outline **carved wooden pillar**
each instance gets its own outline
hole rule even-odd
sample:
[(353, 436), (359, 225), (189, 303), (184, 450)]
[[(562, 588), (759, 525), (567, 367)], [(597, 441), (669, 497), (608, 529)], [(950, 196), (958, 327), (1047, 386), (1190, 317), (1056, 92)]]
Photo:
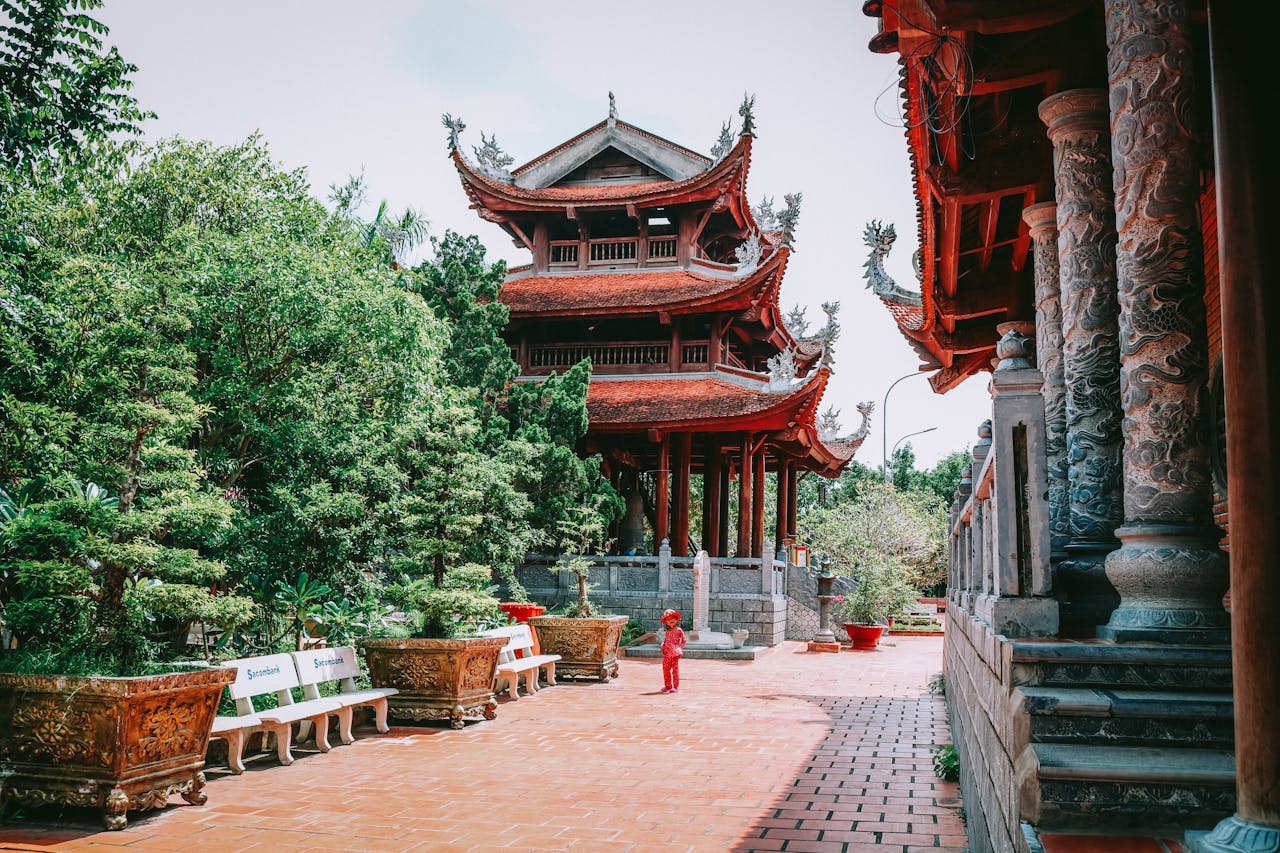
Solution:
[(798, 477), (797, 469), (794, 463), (788, 467), (787, 476), (788, 505), (787, 524), (787, 536), (794, 538), (797, 534), (797, 511)]
[(1093, 635), (1097, 626), (1105, 622), (1119, 600), (1103, 569), (1106, 555), (1118, 545), (1114, 534), (1123, 516), (1120, 478), (1122, 445), (1119, 375), (1120, 361), (1115, 262), (1115, 225), (1105, 90), (1078, 89), (1055, 94), (1041, 103), (1039, 110), (1054, 148), (1066, 408), (1069, 539), (1065, 558), (1057, 565), (1054, 587), (1061, 604), (1061, 630), (1066, 635)]
[(660, 440), (655, 487), (655, 516), (654, 523), (655, 539), (653, 551), (656, 554), (663, 541), (669, 539), (670, 450), (670, 436), (664, 433)]
[(776, 494), (776, 507), (775, 542), (778, 547), (782, 547), (788, 535), (787, 526), (789, 515), (788, 499), (789, 495), (788, 486), (788, 473), (793, 463), (784, 460), (780, 460), (777, 473)]
[(675, 444), (673, 458), (675, 481), (675, 488), (673, 520), (672, 553), (675, 556), (688, 556), (689, 530), (691, 433), (683, 432), (674, 436)]
[(708, 436), (705, 457), (703, 499), (704, 508), (703, 547), (710, 556), (718, 557), (723, 555), (720, 547), (723, 518), (721, 503), (722, 473), (722, 459), (718, 439), (714, 436)]
[(1199, 168), (1196, 143), (1193, 55), (1187, 3), (1176, 0), (1107, 0), (1106, 11), (1120, 306), (1122, 403), (1124, 415), (1124, 526), (1116, 531), (1123, 545), (1106, 559), (1106, 573), (1122, 600), (1098, 635), (1108, 639), (1202, 643), (1228, 641), (1230, 624), (1221, 600), (1229, 582), (1226, 560), (1217, 545), (1222, 531), (1213, 524), (1207, 387), (1209, 374), (1199, 209)]
[(753, 475), (752, 504), (751, 555), (756, 558), (762, 556), (764, 538), (765, 520), (766, 452), (762, 446), (759, 451), (754, 454), (753, 460), (755, 468)]
[(1047, 468), (1050, 536), (1050, 549), (1055, 563), (1062, 559), (1069, 536), (1068, 483), (1066, 449), (1066, 390), (1063, 356), (1062, 310), (1060, 299), (1060, 267), (1058, 251), (1057, 206), (1055, 202), (1044, 202), (1027, 207), (1022, 213), (1034, 245), (1036, 321), (1036, 361), (1044, 380), (1042, 388), (1045, 413), (1045, 444)]
[(713, 369), (715, 365), (723, 360), (721, 356), (723, 323), (720, 315), (716, 314), (711, 317), (707, 360), (709, 369)]
[(748, 432), (742, 434), (739, 464), (739, 482), (736, 557), (750, 557), (751, 545), (751, 528), (752, 484), (754, 469), (752, 451), (753, 435)]
[(1237, 811), (1207, 834), (1187, 833), (1188, 848), (1199, 853), (1280, 852), (1280, 739), (1275, 722), (1280, 716), (1280, 633), (1273, 624), (1280, 607), (1280, 452), (1280, 290), (1272, 244), (1280, 229), (1275, 202), (1260, 188), (1276, 186), (1276, 166), (1263, 116), (1249, 92), (1274, 64), (1271, 34), (1245, 4), (1210, 0), (1209, 9), (1214, 116), (1218, 236), (1227, 427), (1227, 464), (1231, 517), (1232, 662), (1234, 697)]

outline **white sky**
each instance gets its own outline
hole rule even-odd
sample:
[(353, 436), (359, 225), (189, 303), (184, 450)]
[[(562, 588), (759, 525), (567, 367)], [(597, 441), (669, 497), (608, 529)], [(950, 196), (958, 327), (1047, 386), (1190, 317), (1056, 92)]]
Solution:
[(471, 210), (445, 149), (444, 112), (464, 118), (467, 150), (491, 132), (520, 165), (606, 117), (609, 91), (615, 92), (620, 119), (707, 154), (726, 118), (735, 120), (744, 91), (756, 94), (756, 133), (748, 191), (751, 202), (798, 191), (804, 194), (796, 245), (781, 291), (782, 308), (806, 304), (812, 330), (823, 324), (822, 301), (839, 301), (842, 333), (836, 347), (835, 371), (821, 407), (836, 406), (846, 433), (858, 425), (857, 400), (876, 402), (871, 434), (856, 458), (877, 467), (883, 451), (917, 430), (937, 429), (911, 438), (921, 468), (971, 444), (990, 407), (985, 374), (942, 396), (933, 393), (923, 375), (900, 381), (889, 396), (885, 426), (885, 395), (894, 380), (915, 371), (919, 362), (878, 299), (864, 286), (862, 229), (872, 218), (894, 223), (900, 236), (887, 266), (900, 284), (915, 287), (910, 258), (916, 242), (916, 210), (897, 95), (895, 57), (871, 54), (866, 47), (877, 26), (852, 0), (814, 0), (784, 5), (738, 0), (627, 3), (555, 0), (537, 3), (296, 0), (110, 0), (95, 15), (111, 28), (107, 41), (138, 67), (134, 95), (159, 116), (146, 127), (149, 138), (178, 135), (229, 145), (259, 129), (282, 166), (306, 168), (317, 196), (363, 170), (372, 204), (385, 197), (396, 212), (410, 205), (431, 220), (433, 235), (451, 230), (480, 236), (492, 257), (525, 264), (529, 254)]

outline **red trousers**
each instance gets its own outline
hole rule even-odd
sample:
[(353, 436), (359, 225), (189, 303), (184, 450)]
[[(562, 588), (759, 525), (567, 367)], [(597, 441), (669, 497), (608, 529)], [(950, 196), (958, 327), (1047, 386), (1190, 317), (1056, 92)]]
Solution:
[(675, 689), (679, 687), (679, 667), (680, 657), (674, 656), (664, 656), (662, 665), (664, 682), (664, 686), (668, 689)]

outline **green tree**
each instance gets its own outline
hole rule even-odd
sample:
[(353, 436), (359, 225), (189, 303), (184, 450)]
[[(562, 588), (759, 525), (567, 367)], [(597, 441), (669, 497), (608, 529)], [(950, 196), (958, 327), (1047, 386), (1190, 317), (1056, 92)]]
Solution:
[(103, 39), (110, 31), (87, 13), (102, 6), (101, 0), (0, 0), (4, 18), (0, 30), (0, 154), (10, 178), (32, 173), (41, 162), (76, 154), (116, 133), (140, 134), (139, 123), (153, 115), (140, 110), (129, 92), (136, 66), (126, 62), (114, 47), (103, 52)]

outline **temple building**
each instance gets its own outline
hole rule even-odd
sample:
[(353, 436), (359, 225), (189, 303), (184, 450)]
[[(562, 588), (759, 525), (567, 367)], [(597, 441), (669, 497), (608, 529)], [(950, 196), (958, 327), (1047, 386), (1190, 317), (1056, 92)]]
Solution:
[[(452, 158), (472, 208), (531, 253), (531, 263), (510, 270), (499, 297), (511, 312), (505, 334), (524, 381), (535, 381), (589, 359), (593, 368), (588, 397), (589, 429), (580, 451), (601, 456), (606, 475), (628, 504), (614, 537), (620, 554), (656, 554), (665, 539), (676, 558), (705, 549), (711, 557), (761, 557), (768, 541), (778, 546), (795, 535), (797, 480), (808, 472), (832, 479), (846, 467), (867, 434), (871, 406), (862, 404), (863, 425), (853, 434), (841, 436), (834, 410), (819, 418), (818, 408), (831, 373), (838, 304), (824, 305), (828, 323), (816, 336), (804, 337), (790, 331), (779, 308), (779, 293), (793, 245), (801, 195), (789, 195), (781, 211), (766, 200), (754, 211), (747, 201), (746, 184), (754, 139), (753, 99), (744, 99), (737, 138), (726, 127), (709, 157), (618, 119), (612, 93), (607, 118), (516, 169), (491, 136), (468, 157), (458, 139), (463, 123), (446, 115)], [(701, 514), (691, 504), (691, 483), (701, 478)], [(766, 501), (773, 501), (773, 529), (766, 530)], [(766, 473), (772, 472), (777, 486), (766, 496)]]
[[(868, 225), (868, 284), (883, 301), (940, 393), (981, 375), (993, 399), (952, 504), (945, 658), (946, 696), (960, 767), (968, 836), (973, 852), (1093, 849), (1277, 852), (1280, 846), (1280, 540), (1280, 306), (1265, 238), (1276, 233), (1265, 111), (1257, 108), (1273, 53), (1250, 5), (1209, 0), (1027, 0), (973, 3), (944, 0), (866, 1), (862, 8), (878, 25), (869, 49), (896, 60), (917, 204), (917, 281), (903, 285), (886, 276), (881, 261), (899, 235), (890, 225)], [(1067, 845), (1076, 833), (1137, 836), (1111, 846)]]

